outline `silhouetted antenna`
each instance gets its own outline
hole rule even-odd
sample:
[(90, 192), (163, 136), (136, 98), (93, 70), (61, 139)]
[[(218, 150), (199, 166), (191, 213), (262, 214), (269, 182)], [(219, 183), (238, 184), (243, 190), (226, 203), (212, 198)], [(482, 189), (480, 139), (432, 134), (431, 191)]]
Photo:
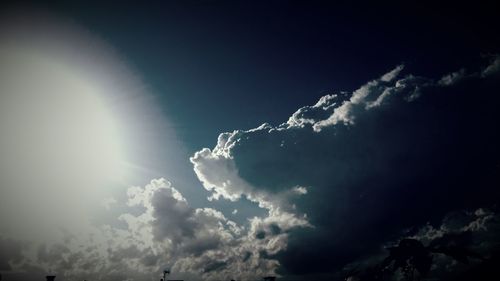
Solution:
[(166, 276), (170, 274), (170, 270), (169, 269), (165, 269), (163, 272), (163, 279), (162, 277), (161, 281), (166, 281)]

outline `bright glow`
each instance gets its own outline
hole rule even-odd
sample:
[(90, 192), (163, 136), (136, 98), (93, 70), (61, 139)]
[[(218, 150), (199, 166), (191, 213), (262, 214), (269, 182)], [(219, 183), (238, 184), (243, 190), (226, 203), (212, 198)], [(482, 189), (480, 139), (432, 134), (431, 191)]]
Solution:
[[(1, 235), (45, 242), (60, 240), (63, 228), (72, 233), (81, 235), (91, 230), (90, 224), (97, 224), (109, 218), (109, 213), (124, 207), (114, 203), (113, 197), (124, 195), (123, 189), (133, 185), (142, 185), (152, 178), (175, 175), (178, 179), (191, 178), (178, 171), (192, 172), (174, 132), (153, 99), (148, 87), (119, 54), (116, 50), (90, 32), (70, 21), (38, 11), (16, 11), (0, 16), (0, 217)], [(186, 163), (187, 169), (179, 168), (179, 163)], [(110, 205), (114, 208), (106, 210)]]
[[(72, 213), (83, 211), (102, 197), (106, 190), (124, 176), (122, 163), (125, 158), (119, 135), (110, 112), (103, 99), (104, 93), (76, 69), (52, 58), (38, 53), (34, 50), (19, 48), (0, 48), (0, 62), (2, 66), (0, 78), (0, 132), (2, 136), (0, 141), (2, 189), (1, 211), (14, 210), (24, 219), (41, 220), (32, 213), (43, 213), (46, 221), (32, 223), (51, 223), (61, 217), (60, 212)], [(76, 216), (66, 216), (70, 219)], [(10, 204), (22, 205), (17, 207)]]
[(46, 176), (53, 177), (65, 177), (86, 182), (89, 178), (93, 180), (116, 179), (120, 178), (122, 155), (121, 145), (111, 116), (100, 98), (99, 89), (94, 88), (91, 82), (76, 76), (71, 69), (37, 56), (17, 51), (20, 56), (10, 56), (9, 60), (16, 60), (15, 65), (27, 66), (21, 69), (11, 69), (12, 78), (2, 74), (1, 88), (4, 94), (2, 101), (2, 128), (7, 129), (2, 133), (12, 142), (7, 144), (10, 152), (19, 157), (23, 164), (44, 171)]

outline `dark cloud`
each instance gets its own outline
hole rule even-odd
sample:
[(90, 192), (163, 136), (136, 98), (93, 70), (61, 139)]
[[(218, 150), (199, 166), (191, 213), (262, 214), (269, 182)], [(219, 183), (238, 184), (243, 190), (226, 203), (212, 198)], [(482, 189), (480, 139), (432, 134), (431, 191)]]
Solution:
[(351, 280), (404, 280), (404, 268), (397, 265), (398, 259), (405, 259), (403, 265), (409, 264), (416, 265), (414, 257), (425, 258), (424, 266), (416, 267), (414, 274), (419, 274), (425, 280), (479, 280), (485, 277), (494, 278), (499, 277), (499, 272), (491, 265), (499, 260), (500, 246), (500, 222), (497, 210), (485, 209), (480, 208), (472, 211), (468, 210), (455, 211), (447, 214), (442, 221), (435, 226), (428, 224), (411, 232), (415, 233), (385, 244), (378, 254), (363, 259), (350, 264), (343, 269), (343, 276), (347, 276)]
[[(269, 218), (283, 214), (303, 220), (301, 224), (289, 224), (286, 249), (270, 254), (282, 264), (282, 272), (288, 275), (314, 276), (326, 272), (333, 272), (364, 255), (378, 251), (381, 244), (399, 236), (404, 229), (439, 220), (451, 210), (487, 206), (499, 201), (499, 140), (498, 119), (499, 84), (496, 59), (484, 70), (466, 74), (464, 70), (436, 79), (403, 74), (403, 66), (399, 66), (381, 77), (369, 82), (351, 94), (339, 93), (322, 97), (316, 105), (300, 108), (286, 123), (276, 126), (265, 124), (256, 129), (220, 134), (217, 145), (213, 150), (205, 149), (191, 157), (195, 171), (207, 190), (212, 191), (213, 197), (234, 200), (244, 196), (270, 210)], [(256, 239), (267, 237), (270, 233), (260, 228), (255, 234)]]
[(19, 262), (22, 258), (22, 250), (23, 246), (21, 242), (14, 239), (11, 239), (0, 236), (0, 272), (4, 271), (8, 271), (12, 269), (11, 263)]

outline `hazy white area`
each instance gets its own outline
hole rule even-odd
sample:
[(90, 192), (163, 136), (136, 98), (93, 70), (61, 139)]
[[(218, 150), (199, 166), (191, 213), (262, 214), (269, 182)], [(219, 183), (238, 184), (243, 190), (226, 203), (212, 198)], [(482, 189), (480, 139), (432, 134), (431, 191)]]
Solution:
[(74, 220), (76, 213), (92, 207), (86, 204), (92, 204), (112, 180), (120, 180), (123, 151), (112, 118), (99, 98), (99, 89), (94, 88), (89, 82), (79, 78), (68, 67), (44, 57), (29, 49), (0, 47), (0, 62), (2, 66), (0, 80), (1, 101), (0, 106), (0, 120), (2, 137), (0, 141), (2, 190), (1, 213), (15, 220), (15, 226), (28, 227), (23, 232), (29, 231), (34, 224), (52, 225), (62, 223), (67, 226), (69, 222), (59, 220), (64, 219)]
[[(164, 123), (149, 99), (147, 88), (140, 80), (118, 57), (115, 51), (100, 40), (71, 22), (58, 20), (40, 13), (14, 15), (0, 19), (0, 234), (33, 240), (51, 240), (62, 229), (78, 232), (83, 230), (89, 219), (101, 210), (105, 210), (102, 202), (114, 202), (110, 198), (114, 189), (127, 187), (149, 177), (148, 159), (138, 164), (137, 155), (144, 154), (146, 158), (155, 149), (148, 140), (136, 141), (142, 137), (158, 136), (161, 132), (151, 133), (156, 123)], [(173, 136), (172, 132), (162, 131), (163, 135), (168, 134)], [(170, 145), (165, 141), (166, 150)], [(138, 146), (146, 143), (146, 148)]]

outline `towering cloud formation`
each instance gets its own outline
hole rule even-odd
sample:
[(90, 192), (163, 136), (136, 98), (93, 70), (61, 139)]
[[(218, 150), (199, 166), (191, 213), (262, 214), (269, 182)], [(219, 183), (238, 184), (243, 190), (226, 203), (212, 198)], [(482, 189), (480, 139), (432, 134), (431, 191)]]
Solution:
[[(196, 174), (206, 189), (212, 192), (212, 198), (223, 198), (235, 201), (244, 196), (269, 210), (269, 218), (288, 215), (290, 237), (286, 250), (269, 254), (281, 263), (283, 274), (316, 274), (334, 271), (364, 255), (377, 251), (384, 242), (399, 237), (404, 230), (440, 218), (452, 210), (488, 205), (498, 201), (499, 171), (499, 151), (497, 145), (499, 138), (497, 104), (499, 100), (498, 69), (498, 58), (494, 58), (493, 63), (480, 72), (466, 73), (464, 69), (436, 80), (412, 75), (402, 75), (403, 66), (399, 66), (379, 78), (369, 82), (352, 93), (343, 92), (322, 97), (315, 105), (301, 108), (291, 116), (287, 122), (277, 126), (266, 124), (254, 129), (221, 134), (214, 150), (202, 149), (191, 158)], [(265, 230), (261, 237), (273, 233)]]

